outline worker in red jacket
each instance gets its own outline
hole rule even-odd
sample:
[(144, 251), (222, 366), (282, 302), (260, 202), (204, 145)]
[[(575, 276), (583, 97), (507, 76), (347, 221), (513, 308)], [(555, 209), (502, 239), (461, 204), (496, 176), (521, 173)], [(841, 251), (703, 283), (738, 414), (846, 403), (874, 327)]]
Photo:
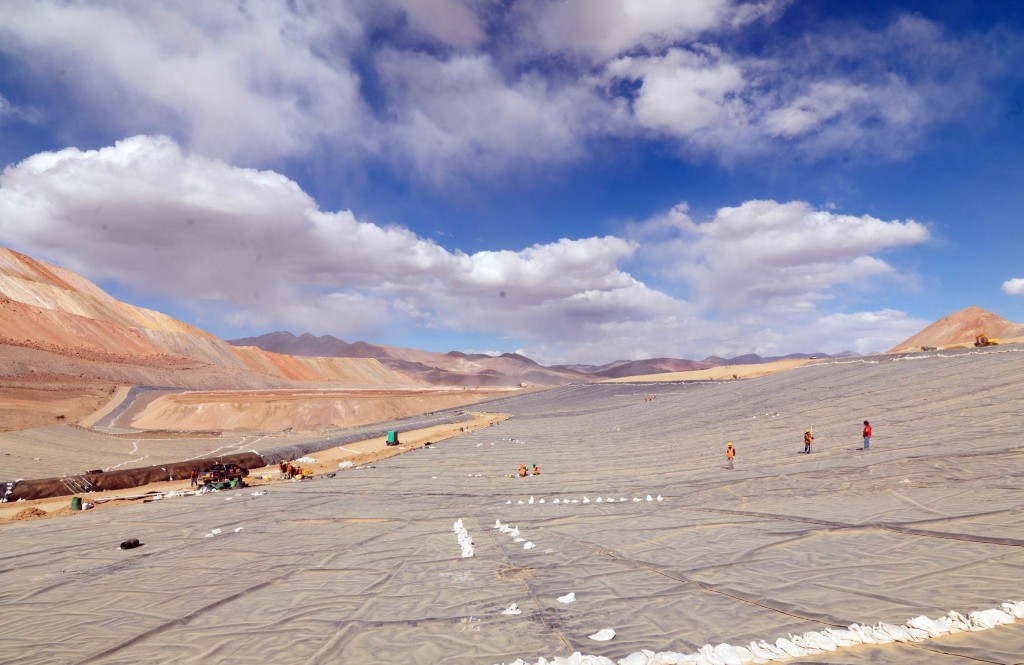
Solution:
[(870, 444), (870, 440), (872, 436), (872, 428), (868, 421), (866, 420), (862, 422), (864, 426), (862, 434), (864, 443), (863, 448), (865, 450), (869, 449)]

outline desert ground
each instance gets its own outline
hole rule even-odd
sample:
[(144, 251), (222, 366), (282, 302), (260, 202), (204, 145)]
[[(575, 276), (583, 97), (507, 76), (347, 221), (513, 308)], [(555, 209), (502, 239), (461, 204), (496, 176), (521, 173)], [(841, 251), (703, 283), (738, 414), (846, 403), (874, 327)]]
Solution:
[(739, 365), (725, 365), (706, 369), (648, 375), (613, 379), (609, 379), (603, 382), (610, 383), (666, 382), (683, 381), (713, 381), (735, 379), (746, 379), (766, 376), (785, 371), (813, 362), (818, 362), (812, 359), (787, 359), (763, 363)]
[[(487, 402), (486, 411), (512, 417), (403, 454), (310, 480), (78, 512), (65, 518), (13, 521), (2, 525), (5, 563), (0, 596), (0, 650), (10, 663), (84, 663), (253, 661), (283, 663), (391, 662), (414, 663), (617, 663), (727, 662), (720, 644), (800, 646), (788, 636), (865, 626), (974, 612), (979, 627), (1006, 601), (1024, 601), (1024, 517), (1019, 504), (1024, 481), (1024, 348), (1009, 347), (822, 361), (747, 380), (574, 385)], [(785, 658), (793, 663), (1017, 663), (1024, 652), (1024, 622), (1010, 619), (985, 630), (881, 644), (837, 643), (826, 653)], [(861, 450), (860, 428), (865, 418), (876, 428), (870, 451)], [(538, 464), (539, 476), (509, 478), (519, 464)], [(725, 470), (725, 442), (737, 447), (736, 469)], [(813, 454), (802, 454), (802, 433), (814, 431)], [(472, 544), (469, 557), (456, 531), (460, 521)], [(124, 551), (117, 546), (131, 537), (143, 545)], [(615, 633), (607, 642), (590, 638), (608, 628)]]

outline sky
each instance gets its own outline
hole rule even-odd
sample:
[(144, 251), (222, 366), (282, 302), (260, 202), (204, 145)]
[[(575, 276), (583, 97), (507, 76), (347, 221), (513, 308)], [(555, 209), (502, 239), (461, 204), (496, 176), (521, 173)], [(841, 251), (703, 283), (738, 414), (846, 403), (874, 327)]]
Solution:
[(83, 274), (119, 299), (170, 314), (227, 339), (285, 330), (436, 351), (520, 352), (540, 362), (600, 364), (622, 359), (884, 351), (946, 314), (974, 304), (1018, 323), (1024, 320), (1024, 6), (1010, 2), (721, 0), (318, 0), (155, 3), (41, 0), (3, 3), (0, 31), (0, 244)]

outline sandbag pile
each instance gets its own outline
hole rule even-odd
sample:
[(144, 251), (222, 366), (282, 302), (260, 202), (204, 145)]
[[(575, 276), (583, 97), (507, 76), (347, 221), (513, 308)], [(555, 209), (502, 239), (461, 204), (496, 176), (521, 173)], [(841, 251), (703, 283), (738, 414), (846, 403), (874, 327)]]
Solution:
[[(953, 610), (935, 620), (922, 616), (916, 617), (899, 626), (883, 623), (872, 625), (853, 624), (844, 629), (827, 628), (821, 631), (811, 631), (799, 636), (782, 637), (771, 643), (765, 641), (751, 642), (746, 646), (735, 646), (727, 644), (706, 645), (694, 653), (638, 651), (616, 662), (602, 656), (583, 655), (578, 651), (567, 657), (539, 658), (534, 665), (742, 665), (785, 661), (789, 659), (805, 657), (863, 644), (886, 644), (896, 642), (919, 642), (956, 633), (982, 631), (1009, 624), (1024, 618), (1024, 601), (1003, 602), (999, 608), (971, 612), (965, 616)], [(519, 658), (509, 665), (532, 665)]]
[(461, 548), (461, 554), (462, 558), (468, 558), (474, 556), (474, 549), (472, 540), (463, 524), (463, 520), (457, 519), (453, 526), (453, 530), (457, 537)]

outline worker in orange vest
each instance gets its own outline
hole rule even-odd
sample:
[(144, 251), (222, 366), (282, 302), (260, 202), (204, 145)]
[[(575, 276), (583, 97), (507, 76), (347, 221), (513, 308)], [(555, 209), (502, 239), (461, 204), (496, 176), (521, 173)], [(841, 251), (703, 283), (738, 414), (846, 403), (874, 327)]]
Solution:
[(727, 454), (727, 468), (730, 470), (734, 469), (735, 448), (733, 446), (732, 442), (728, 442), (726, 454)]
[(540, 471), (539, 467), (535, 464), (533, 464), (532, 467), (532, 475), (540, 475)]
[(526, 466), (522, 464), (521, 463), (518, 472), (519, 477), (527, 477), (528, 474)]
[(804, 437), (804, 442), (805, 446), (804, 453), (811, 454), (811, 446), (814, 439), (812, 435), (810, 430), (806, 430)]

